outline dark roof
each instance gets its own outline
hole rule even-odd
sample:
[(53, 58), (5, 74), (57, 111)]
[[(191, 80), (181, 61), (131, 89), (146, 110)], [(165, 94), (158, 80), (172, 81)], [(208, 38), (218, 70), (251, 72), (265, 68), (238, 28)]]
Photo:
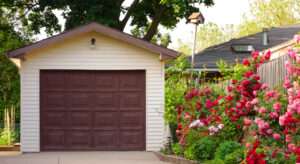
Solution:
[(97, 31), (110, 36), (124, 41), (153, 51), (157, 52), (161, 54), (161, 59), (175, 59), (181, 55), (179, 52), (154, 44), (148, 41), (143, 40), (128, 34), (122, 32), (99, 23), (95, 22), (92, 22), (87, 24), (79, 26), (75, 28), (71, 29), (59, 34), (42, 40), (26, 46), (13, 50), (6, 52), (7, 57), (12, 58), (24, 58), (26, 52), (32, 51), (60, 41), (76, 36), (80, 34), (85, 33), (91, 31)]
[[(231, 49), (231, 45), (236, 44), (248, 44), (252, 45), (255, 51), (262, 51), (270, 48), (290, 40), (293, 39), (294, 35), (300, 31), (300, 24), (295, 24), (291, 25), (285, 25), (280, 27), (268, 29), (268, 35), (269, 41), (267, 45), (265, 46), (262, 44), (263, 32), (256, 33), (245, 37), (230, 40), (230, 41), (213, 46), (209, 47), (202, 51), (196, 54), (194, 58), (194, 68), (204, 68), (204, 64), (206, 68), (218, 68), (216, 62), (222, 59), (229, 64), (235, 64), (235, 59), (239, 59), (239, 62), (246, 58), (250, 56), (250, 52), (233, 52)], [(186, 57), (190, 59), (192, 57)]]

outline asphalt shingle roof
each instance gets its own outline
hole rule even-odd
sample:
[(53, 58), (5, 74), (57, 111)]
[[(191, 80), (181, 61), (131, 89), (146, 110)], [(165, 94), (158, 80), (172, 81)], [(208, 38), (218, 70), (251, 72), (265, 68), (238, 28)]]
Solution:
[[(294, 24), (292, 25), (286, 25), (275, 28), (268, 29), (268, 33), (269, 41), (267, 45), (265, 46), (262, 44), (263, 32), (256, 33), (248, 36), (236, 39), (233, 39), (227, 42), (222, 43), (214, 46), (209, 47), (202, 51), (196, 54), (194, 58), (194, 68), (204, 68), (204, 64), (206, 68), (218, 68), (216, 62), (222, 59), (229, 64), (235, 64), (235, 59), (239, 59), (241, 61), (246, 58), (250, 56), (250, 52), (234, 52), (230, 49), (232, 44), (248, 44), (252, 45), (255, 51), (262, 51), (270, 48), (290, 40), (294, 38), (292, 37), (300, 31), (300, 24)], [(192, 58), (189, 55), (188, 59)]]

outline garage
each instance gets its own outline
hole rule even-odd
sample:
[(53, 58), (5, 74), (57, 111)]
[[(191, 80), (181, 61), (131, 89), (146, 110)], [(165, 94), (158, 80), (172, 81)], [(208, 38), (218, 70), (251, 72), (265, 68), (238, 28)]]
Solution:
[(21, 152), (56, 151), (159, 151), (166, 141), (164, 114), (164, 92), (165, 64), (177, 58), (181, 54), (172, 50), (135, 37), (95, 22), (86, 24), (20, 48), (6, 52), (7, 57), (19, 68), (21, 87)]
[(41, 70), (41, 151), (62, 150), (145, 150), (145, 71), (49, 71)]

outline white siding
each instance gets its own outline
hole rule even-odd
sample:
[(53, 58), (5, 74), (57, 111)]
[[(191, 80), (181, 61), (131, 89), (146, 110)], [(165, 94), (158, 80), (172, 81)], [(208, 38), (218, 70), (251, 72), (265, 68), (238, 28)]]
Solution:
[[(163, 146), (164, 132), (164, 121), (163, 117), (164, 101), (164, 63), (159, 60), (159, 54), (127, 43), (96, 32), (90, 32), (43, 48), (26, 54), (25, 60), (21, 62), (21, 149), (22, 152), (40, 152), (40, 115), (39, 110), (40, 104), (39, 89), (39, 71), (42, 69), (56, 69), (63, 70), (65, 69), (74, 70), (146, 70), (146, 151), (157, 151)], [(91, 50), (90, 43), (91, 38), (96, 38), (95, 48)]]

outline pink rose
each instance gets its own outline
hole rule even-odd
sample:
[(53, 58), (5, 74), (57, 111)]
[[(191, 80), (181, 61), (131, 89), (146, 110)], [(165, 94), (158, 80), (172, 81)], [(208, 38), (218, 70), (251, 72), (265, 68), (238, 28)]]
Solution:
[(273, 136), (274, 139), (279, 140), (281, 137), (281, 135), (276, 133), (274, 133)]
[(251, 125), (251, 120), (250, 120), (246, 118), (244, 118), (244, 122), (247, 126)]
[(273, 130), (272, 129), (268, 129), (267, 132), (268, 134), (272, 134), (273, 132)]
[(260, 112), (261, 113), (263, 114), (266, 113), (267, 110), (265, 109), (267, 108), (261, 107)]
[(249, 142), (247, 143), (246, 144), (246, 148), (250, 148), (251, 144)]
[(268, 88), (268, 84), (263, 84), (262, 87), (262, 89), (267, 89)]
[(295, 35), (294, 38), (295, 41), (298, 45), (300, 42), (300, 35)]
[(219, 124), (218, 127), (220, 129), (222, 129), (224, 126), (224, 124)]
[(296, 148), (294, 143), (290, 143), (289, 145), (288, 143), (288, 148), (293, 151), (295, 148)]
[(251, 102), (252, 105), (254, 105), (258, 103), (258, 98), (254, 98)]
[(278, 111), (280, 110), (280, 106), (282, 105), (278, 102), (274, 104), (273, 103), (273, 108)]

